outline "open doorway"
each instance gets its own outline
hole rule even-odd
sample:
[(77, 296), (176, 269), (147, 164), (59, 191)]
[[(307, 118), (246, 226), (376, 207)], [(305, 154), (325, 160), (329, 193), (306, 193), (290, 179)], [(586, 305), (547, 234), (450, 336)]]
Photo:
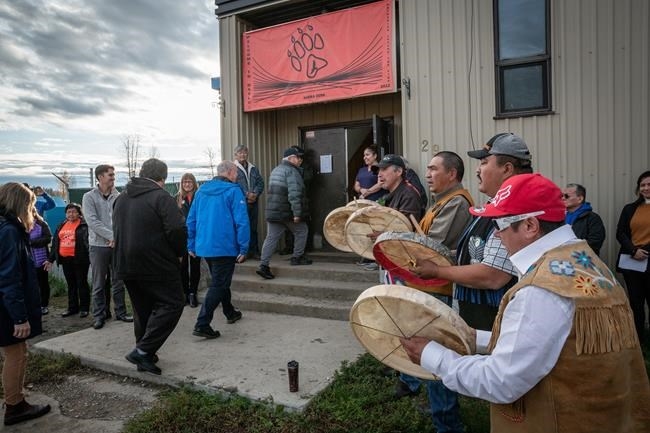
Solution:
[(334, 209), (345, 205), (354, 198), (354, 183), (357, 172), (363, 165), (363, 150), (373, 144), (377, 146), (380, 157), (385, 154), (394, 152), (392, 119), (382, 119), (375, 115), (372, 119), (357, 123), (300, 128), (301, 142), (305, 150), (305, 157), (303, 163), (305, 182), (307, 188), (311, 215), (308, 248), (311, 248), (315, 236), (322, 240), (323, 248), (327, 250), (333, 249), (325, 240), (322, 233), (323, 223), (327, 215)]

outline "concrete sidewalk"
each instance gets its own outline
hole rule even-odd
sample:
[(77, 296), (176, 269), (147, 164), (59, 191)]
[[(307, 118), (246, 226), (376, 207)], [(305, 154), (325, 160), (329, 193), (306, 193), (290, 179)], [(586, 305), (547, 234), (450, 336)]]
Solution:
[[(58, 353), (65, 352), (80, 358), (82, 364), (101, 370), (150, 382), (175, 386), (186, 384), (203, 390), (232, 392), (251, 399), (271, 402), (293, 410), (302, 410), (311, 399), (328, 385), (336, 369), (340, 368), (342, 361), (354, 361), (364, 351), (353, 335), (348, 322), (244, 311), (242, 320), (229, 326), (219, 308), (211, 325), (222, 333), (220, 338), (209, 340), (191, 335), (198, 310), (186, 307), (178, 326), (159, 352), (161, 376), (140, 372), (123, 357), (134, 347), (133, 325), (109, 320), (103, 329), (95, 330), (91, 328), (38, 343), (34, 346), (34, 350)], [(287, 362), (293, 360), (299, 361), (299, 393), (289, 393)]]

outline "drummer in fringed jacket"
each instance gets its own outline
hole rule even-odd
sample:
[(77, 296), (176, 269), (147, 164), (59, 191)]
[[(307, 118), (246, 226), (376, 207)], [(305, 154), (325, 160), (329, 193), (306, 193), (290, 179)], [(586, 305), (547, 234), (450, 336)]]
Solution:
[(566, 225), (561, 190), (551, 181), (538, 174), (525, 174), (512, 177), (505, 181), (491, 202), (481, 209), (471, 208), (472, 213), (491, 220), (500, 239), (510, 254), (510, 259), (522, 277), (503, 297), (492, 332), (475, 330), (476, 354), (463, 356), (439, 343), (445, 341), (443, 334), (433, 342), (419, 336), (400, 340), (411, 360), (442, 379), (446, 386), (465, 395), (491, 402), (491, 431), (501, 433), (521, 432), (598, 433), (633, 433), (650, 432), (650, 387), (631, 311), (624, 290), (615, 277), (584, 240), (577, 239), (570, 226)]
[[(434, 202), (420, 221), (420, 228), (431, 239), (442, 244), (450, 250), (454, 250), (465, 228), (470, 222), (472, 217), (468, 209), (474, 204), (471, 195), (463, 186), (464, 164), (460, 156), (453, 152), (443, 151), (434, 155), (427, 167), (426, 180)], [(460, 432), (464, 431), (461, 419), (457, 393), (446, 388), (441, 381), (425, 381), (433, 421), (436, 431), (453, 432)], [(422, 381), (412, 376), (401, 373), (395, 392), (397, 397), (416, 395)], [(443, 286), (431, 287), (424, 290), (451, 307), (453, 282)]]
[[(460, 239), (457, 249), (457, 261), (459, 266), (438, 267), (434, 262), (418, 261), (420, 275), (424, 278), (441, 278), (457, 283), (454, 295), (458, 300), (460, 315), (469, 325), (477, 329), (490, 330), (495, 319), (499, 304), (505, 292), (517, 282), (517, 272), (510, 261), (506, 250), (499, 239), (494, 236), (492, 224), (488, 218), (476, 217), (466, 228)], [(476, 173), (479, 181), (479, 190), (495, 200), (499, 199), (497, 192), (504, 181), (517, 174), (532, 173), (532, 157), (526, 144), (522, 138), (511, 133), (501, 133), (492, 137), (482, 149), (467, 152), (469, 156), (480, 160)]]

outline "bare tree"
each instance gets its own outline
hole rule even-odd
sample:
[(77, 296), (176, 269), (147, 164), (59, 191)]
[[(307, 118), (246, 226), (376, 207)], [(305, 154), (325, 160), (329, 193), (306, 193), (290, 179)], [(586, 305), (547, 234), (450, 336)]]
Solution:
[(54, 173), (51, 173), (56, 177), (60, 192), (60, 196), (67, 200), (68, 198), (68, 191), (70, 187), (71, 183), (72, 177), (68, 171), (64, 170), (60, 176)]
[(127, 170), (129, 178), (136, 176), (136, 172), (139, 164), (140, 137), (137, 133), (132, 135), (127, 135), (123, 138), (122, 143), (122, 149), (124, 153)]
[(208, 146), (204, 152), (208, 159), (208, 166), (210, 169), (211, 173), (211, 177), (215, 176), (214, 172), (216, 165), (216, 154), (212, 148), (209, 147)]

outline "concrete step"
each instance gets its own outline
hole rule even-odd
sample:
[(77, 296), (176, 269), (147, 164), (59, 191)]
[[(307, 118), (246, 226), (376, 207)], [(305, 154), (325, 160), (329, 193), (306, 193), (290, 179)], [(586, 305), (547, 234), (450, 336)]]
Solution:
[(231, 286), (233, 292), (262, 293), (271, 293), (279, 295), (303, 297), (314, 299), (325, 299), (347, 301), (355, 301), (361, 292), (376, 283), (352, 281), (336, 281), (315, 279), (295, 278), (277, 278), (270, 280), (264, 280), (259, 275), (240, 274), (235, 277)]
[[(281, 256), (277, 254), (272, 257), (270, 267), (276, 278), (267, 281), (255, 273), (259, 266), (259, 260), (249, 260), (236, 266), (231, 286), (233, 304), (244, 312), (253, 311), (323, 319), (348, 320), (349, 311), (354, 302), (364, 290), (377, 284), (379, 280), (379, 271), (369, 271), (355, 264), (360, 258), (353, 254), (336, 252), (320, 252), (307, 254), (315, 262), (311, 265), (290, 266), (290, 255)], [(201, 302), (205, 295), (205, 289), (198, 294)]]
[(328, 299), (322, 299), (294, 296), (281, 295), (273, 293), (251, 292), (239, 292), (233, 291), (232, 296), (232, 302), (237, 308), (242, 310), (245, 316), (246, 311), (253, 311), (323, 319), (338, 320), (345, 321), (349, 320), (349, 312), (355, 300), (348, 301)]
[[(343, 263), (324, 261), (316, 261), (311, 265), (291, 266), (288, 259), (273, 257), (270, 264), (271, 271), (275, 275), (276, 279), (281, 278), (294, 278), (312, 280), (317, 280), (335, 282), (350, 282), (354, 281), (358, 282), (376, 284), (379, 278), (378, 271), (370, 271), (353, 263)], [(249, 260), (242, 264), (236, 266), (233, 282), (241, 275), (254, 275), (261, 279), (255, 272), (259, 266), (259, 261), (255, 260)]]

